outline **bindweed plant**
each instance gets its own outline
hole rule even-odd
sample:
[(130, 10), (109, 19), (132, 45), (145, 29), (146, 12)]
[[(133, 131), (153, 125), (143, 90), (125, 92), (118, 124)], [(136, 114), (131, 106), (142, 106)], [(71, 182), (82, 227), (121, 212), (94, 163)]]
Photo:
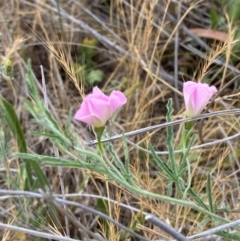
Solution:
[[(204, 217), (201, 225), (212, 222), (217, 226), (230, 222), (218, 213), (220, 212), (228, 212), (227, 208), (219, 207), (217, 203), (213, 202), (212, 194), (211, 175), (207, 175), (207, 200), (203, 199), (192, 187), (191, 176), (191, 172), (190, 149), (194, 142), (194, 135), (192, 131), (194, 127), (194, 122), (186, 122), (178, 147), (183, 151), (180, 153), (175, 153), (173, 128), (170, 124), (167, 129), (166, 145), (169, 153), (168, 158), (164, 159), (157, 155), (153, 145), (149, 144), (149, 149), (152, 161), (158, 170), (158, 175), (166, 181), (166, 194), (163, 194), (151, 192), (139, 186), (137, 182), (137, 178), (131, 169), (130, 162), (130, 157), (128, 149), (128, 141), (124, 134), (122, 136), (124, 158), (120, 158), (112, 142), (102, 143), (101, 139), (109, 136), (105, 126), (107, 121), (115, 112), (119, 108), (125, 104), (127, 100), (123, 93), (117, 91), (113, 91), (110, 96), (106, 96), (96, 86), (93, 90), (93, 93), (87, 96), (74, 118), (87, 123), (94, 127), (95, 132), (98, 143), (98, 149), (95, 151), (89, 148), (86, 144), (82, 144), (76, 133), (71, 133), (67, 125), (66, 129), (62, 128), (54, 117), (50, 110), (48, 110), (38, 92), (32, 71), (31, 66), (29, 61), (28, 66), (28, 73), (26, 81), (28, 88), (29, 99), (25, 101), (26, 110), (31, 114), (35, 122), (40, 126), (42, 131), (37, 132), (33, 130), (32, 134), (48, 138), (60, 152), (61, 156), (54, 156), (42, 155), (28, 152), (23, 133), (18, 119), (13, 107), (5, 99), (1, 98), (1, 110), (8, 126), (17, 140), (19, 147), (19, 152), (13, 154), (13, 157), (22, 159), (23, 163), (21, 168), (22, 174), (25, 178), (24, 190), (33, 190), (40, 188), (46, 192), (51, 192), (51, 188), (45, 175), (41, 169), (41, 165), (50, 166), (57, 166), (73, 168), (83, 168), (103, 176), (108, 180), (136, 195), (144, 196), (146, 198), (158, 200), (170, 203), (175, 206), (179, 205), (191, 208)], [(217, 91), (215, 87), (210, 87), (205, 84), (191, 82), (185, 84), (184, 94), (187, 112), (187, 116), (194, 116), (199, 114), (205, 107), (207, 103), (212, 96)], [(173, 114), (172, 99), (169, 99), (167, 106), (167, 112), (166, 121), (171, 123)], [(232, 240), (240, 240), (239, 235), (228, 232), (219, 231), (218, 234)], [(203, 96), (207, 98), (199, 103), (199, 99)], [(34, 180), (33, 175), (37, 176)]]

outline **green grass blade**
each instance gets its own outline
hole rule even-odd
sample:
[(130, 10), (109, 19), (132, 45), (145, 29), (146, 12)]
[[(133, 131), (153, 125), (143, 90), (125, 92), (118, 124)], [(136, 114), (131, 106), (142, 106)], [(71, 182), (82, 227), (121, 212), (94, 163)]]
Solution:
[(208, 208), (201, 199), (192, 189), (193, 188), (189, 188), (188, 191), (188, 192), (195, 201), (203, 208), (208, 211), (210, 210)]
[(207, 179), (207, 192), (208, 200), (211, 213), (212, 212), (214, 212), (213, 208), (212, 195), (211, 182), (211, 178), (209, 173), (208, 172)]
[[(18, 147), (20, 152), (25, 153), (27, 153), (27, 147), (25, 139), (19, 120), (13, 107), (8, 101), (1, 97), (0, 100), (0, 105), (1, 111), (12, 133), (16, 139)], [(25, 190), (30, 190), (34, 182), (32, 176), (31, 165), (28, 159), (25, 163), (26, 175), (24, 181), (25, 184), (24, 187)]]
[(32, 70), (31, 61), (32, 60), (28, 59), (27, 64), (27, 68), (26, 81), (28, 92), (28, 93), (34, 100), (35, 101), (39, 101), (39, 97), (37, 89), (34, 78), (34, 75)]
[[(28, 152), (26, 143), (25, 139), (19, 120), (13, 107), (8, 101), (3, 98), (1, 98), (0, 103), (1, 108), (4, 116), (9, 127), (17, 141), (18, 147), (20, 152), (22, 153), (26, 153)], [(49, 184), (47, 180), (38, 163), (34, 162), (34, 161), (29, 159), (25, 159), (25, 161), (24, 165), (26, 173), (24, 181), (25, 182), (24, 189), (27, 190), (31, 190), (34, 184), (34, 181), (32, 177), (32, 169), (34, 170), (39, 182), (41, 187), (45, 190), (46, 186), (49, 188)]]
[(1, 111), (5, 118), (8, 125), (17, 141), (18, 147), (21, 153), (22, 152), (27, 152), (27, 146), (26, 144), (24, 135), (19, 121), (15, 111), (13, 107), (8, 101), (1, 97), (0, 102)]

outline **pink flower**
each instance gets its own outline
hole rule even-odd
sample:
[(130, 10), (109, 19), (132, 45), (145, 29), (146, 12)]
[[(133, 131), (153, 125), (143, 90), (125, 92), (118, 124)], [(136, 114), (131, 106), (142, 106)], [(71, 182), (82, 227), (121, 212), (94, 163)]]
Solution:
[(198, 83), (192, 81), (188, 81), (183, 84), (183, 92), (186, 109), (186, 113), (187, 117), (192, 117), (197, 115), (201, 113), (202, 111), (206, 106), (211, 98), (217, 91), (216, 87), (214, 86), (209, 87), (209, 85), (208, 84)]
[(80, 108), (76, 113), (74, 117), (74, 119), (78, 120), (90, 125), (94, 126), (95, 128), (104, 127), (106, 123), (111, 117), (117, 109), (126, 104), (127, 100), (125, 96), (122, 92), (113, 90), (110, 95), (110, 96), (105, 95), (98, 87), (94, 87), (92, 93), (86, 96), (86, 98), (84, 99)]

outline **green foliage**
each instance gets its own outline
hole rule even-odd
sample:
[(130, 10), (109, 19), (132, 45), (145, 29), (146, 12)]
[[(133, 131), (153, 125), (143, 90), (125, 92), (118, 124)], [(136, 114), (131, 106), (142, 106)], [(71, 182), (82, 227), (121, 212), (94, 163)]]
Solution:
[[(239, 26), (240, 18), (240, 0), (219, 0), (217, 1), (221, 4), (221, 8), (224, 9), (224, 14), (225, 12), (231, 22), (229, 23), (233, 26), (233, 30), (235, 27), (235, 35), (234, 37), (235, 43), (232, 49), (231, 61), (234, 62), (239, 62), (240, 45), (239, 41), (235, 41), (240, 38), (240, 30)], [(228, 24), (228, 19), (224, 16), (222, 15), (222, 11), (220, 15), (217, 11), (217, 8), (214, 6), (211, 8), (210, 17), (212, 27), (221, 31), (227, 32), (226, 30), (229, 28)]]
[(1, 113), (2, 113), (8, 125), (17, 141), (18, 146), (20, 151), (26, 153), (27, 151), (27, 147), (22, 129), (19, 121), (15, 111), (12, 105), (6, 100), (2, 97), (1, 96), (0, 103)]
[(231, 21), (234, 23), (237, 23), (235, 22), (239, 21), (240, 15), (240, 0), (218, 0), (218, 2), (221, 6), (221, 7), (227, 11), (228, 16), (229, 16)]
[(84, 78), (87, 84), (87, 85), (92, 86), (96, 85), (102, 81), (104, 77), (104, 75), (103, 71), (99, 69), (95, 69), (95, 65), (94, 58), (97, 54), (96, 48), (97, 44), (97, 40), (93, 39), (85, 38), (80, 48), (80, 50), (81, 54), (79, 55), (77, 59), (77, 63), (75, 63), (75, 70), (77, 74), (78, 78)]
[[(97, 202), (97, 206), (100, 211), (105, 214), (108, 215), (109, 211), (109, 209), (107, 201), (102, 199), (98, 199)], [(106, 234), (106, 235), (109, 240), (110, 236), (109, 238), (110, 232), (110, 226), (108, 221), (102, 218), (99, 218), (99, 222), (101, 223), (102, 228)]]
[(81, 54), (78, 58), (78, 63), (84, 63), (86, 67), (86, 69), (93, 68), (95, 64), (94, 63), (93, 59), (97, 54), (96, 50), (95, 49), (97, 45), (97, 40), (95, 39), (84, 38), (84, 39), (81, 46), (80, 47)]
[[(139, 231), (139, 227), (138, 229), (137, 226), (138, 224), (142, 224), (142, 226), (145, 222), (145, 216), (140, 213), (140, 214), (135, 217), (133, 221), (131, 221), (131, 222), (128, 226), (128, 228), (132, 230), (133, 231)], [(120, 240), (124, 240), (122, 241), (129, 240), (131, 237), (132, 236), (128, 233), (124, 231), (121, 232)]]
[(61, 128), (48, 109), (45, 108), (44, 104), (41, 100), (39, 96), (35, 82), (32, 71), (30, 61), (28, 61), (28, 72), (26, 80), (29, 94), (33, 101), (25, 100), (25, 106), (27, 110), (34, 118), (34, 119), (38, 121), (39, 125), (44, 127), (46, 125), (48, 126), (49, 130), (44, 133), (44, 134), (49, 136), (50, 134), (53, 138), (53, 143), (58, 140), (68, 146), (71, 146), (71, 140), (69, 140), (68, 136), (66, 136)]
[(98, 199), (97, 202), (97, 206), (99, 210), (105, 214), (108, 214), (108, 208), (107, 201), (102, 199)]
[(13, 64), (11, 60), (9, 59), (7, 59), (5, 63), (5, 68), (7, 76), (11, 77), (9, 78), (12, 79), (13, 77)]
[(9, 59), (5, 59), (7, 60), (3, 63), (0, 63), (0, 74), (7, 80), (12, 80), (13, 78), (13, 64), (11, 60)]
[(88, 74), (86, 76), (86, 80), (89, 85), (92, 86), (99, 83), (103, 80), (104, 74), (102, 70), (98, 69), (96, 70), (90, 70)]
[[(39, 187), (39, 184), (42, 189), (50, 188), (48, 181), (46, 177), (43, 173), (39, 165), (36, 161), (29, 159), (25, 159), (25, 163), (21, 165), (21, 173), (25, 183), (24, 188), (26, 190), (32, 190)], [(7, 124), (17, 141), (18, 147), (20, 152), (23, 153), (27, 153), (27, 147), (24, 135), (19, 121), (14, 109), (10, 103), (2, 97), (0, 100), (0, 105), (1, 111), (3, 114), (5, 118)], [(37, 177), (38, 178), (34, 181), (32, 177), (33, 173), (32, 174), (33, 169)]]
[(151, 144), (150, 145), (149, 147), (152, 155), (152, 156), (160, 170), (164, 172), (166, 174), (164, 174), (161, 172), (157, 173), (161, 176), (166, 179), (170, 181), (173, 181), (174, 179), (174, 174), (170, 167), (166, 164), (164, 160), (163, 160), (159, 157), (156, 155), (156, 153), (153, 148)]
[(230, 0), (228, 6), (228, 13), (230, 17), (230, 20), (234, 23), (238, 22), (240, 19), (240, 0)]
[(0, 162), (1, 164), (5, 164), (6, 166), (7, 162), (7, 157), (8, 147), (7, 142), (8, 144), (8, 139), (9, 139), (7, 131), (3, 128), (3, 120), (1, 120), (0, 123)]
[(34, 76), (31, 65), (31, 61), (29, 58), (27, 62), (27, 67), (26, 82), (28, 90), (28, 93), (29, 95), (32, 99), (33, 100), (39, 104), (41, 103), (41, 101), (38, 94), (37, 88), (35, 82)]
[(212, 25), (211, 27), (214, 29), (217, 25), (218, 23), (219, 16), (216, 10), (216, 8), (212, 7), (210, 13), (211, 26)]

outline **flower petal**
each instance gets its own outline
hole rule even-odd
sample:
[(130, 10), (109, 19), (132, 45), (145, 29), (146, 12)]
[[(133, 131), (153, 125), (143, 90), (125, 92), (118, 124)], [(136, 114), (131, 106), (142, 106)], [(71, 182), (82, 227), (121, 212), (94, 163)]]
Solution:
[(96, 98), (101, 99), (107, 102), (108, 102), (109, 98), (107, 95), (105, 95), (97, 86), (93, 88), (93, 92), (86, 97), (91, 97), (89, 96), (93, 97), (94, 96)]
[[(100, 121), (101, 119), (101, 123), (104, 125), (111, 116), (111, 110), (108, 102), (104, 101), (105, 100), (100, 99), (93, 97), (95, 98), (88, 99), (88, 103), (90, 107), (92, 115), (96, 116)], [(98, 126), (100, 126), (99, 124)]]
[(89, 95), (84, 100), (82, 104), (80, 109), (77, 112), (74, 117), (75, 119), (86, 123), (95, 126), (95, 127), (104, 126), (107, 121), (111, 116), (111, 111), (108, 104), (104, 101), (100, 99), (98, 99)]
[(127, 103), (127, 99), (123, 93), (122, 92), (113, 90), (109, 97), (109, 103), (112, 115), (118, 108), (120, 108), (122, 106)]

